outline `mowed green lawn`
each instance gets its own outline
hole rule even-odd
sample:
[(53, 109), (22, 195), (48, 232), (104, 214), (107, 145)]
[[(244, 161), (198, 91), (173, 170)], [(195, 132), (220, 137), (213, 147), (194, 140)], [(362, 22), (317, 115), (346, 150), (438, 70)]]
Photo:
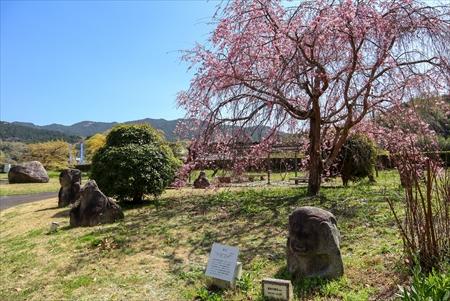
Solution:
[[(124, 204), (125, 219), (118, 223), (87, 228), (68, 228), (68, 209), (57, 209), (55, 199), (23, 205), (0, 212), (0, 300), (262, 300), (260, 279), (267, 277), (291, 279), (286, 270), (285, 251), (288, 215), (297, 207), (307, 205), (322, 207), (336, 214), (342, 238), (342, 252), (346, 275), (334, 281), (307, 280), (294, 282), (295, 300), (388, 300), (398, 292), (397, 285), (407, 282), (406, 267), (401, 256), (402, 244), (384, 195), (399, 200), (402, 194), (396, 172), (388, 171), (380, 174), (377, 184), (371, 186), (365, 181), (343, 188), (324, 188), (319, 198), (306, 197), (306, 188), (236, 188), (201, 190), (187, 189), (169, 190), (158, 199), (136, 206)], [(235, 290), (213, 292), (207, 291), (207, 280), (203, 273), (213, 241), (239, 247), (244, 273)], [(48, 234), (48, 228), (52, 221), (60, 222), (62, 226), (58, 233)]]
[[(48, 183), (36, 183), (14, 184), (8, 184), (8, 177), (6, 173), (0, 173), (0, 196), (25, 195), (36, 194), (44, 192), (56, 192), (60, 189), (59, 178), (59, 171), (49, 171), (48, 174), (50, 179)], [(295, 183), (291, 179), (295, 177), (295, 173), (291, 171), (287, 172), (277, 172), (271, 173), (270, 178), (271, 182), (275, 184), (282, 182), (283, 186), (286, 182)], [(254, 181), (246, 183), (240, 183), (243, 185), (264, 186), (267, 182), (267, 173), (261, 172), (253, 172), (245, 175), (243, 179), (247, 180), (249, 175), (254, 177)], [(192, 173), (191, 178), (191, 183), (196, 179), (200, 171), (197, 170)], [(214, 182), (212, 175), (214, 171), (210, 170), (206, 170), (207, 177)], [(219, 171), (216, 175), (216, 177), (225, 175), (229, 176), (230, 172), (225, 172)], [(88, 173), (83, 172), (82, 177), (83, 184), (89, 177)], [(297, 177), (305, 177), (306, 175), (302, 172), (298, 172)], [(260, 176), (264, 176), (264, 180), (260, 180)], [(340, 182), (340, 179), (334, 182)], [(326, 183), (328, 184), (333, 184), (334, 183)]]
[[(0, 196), (23, 195), (37, 194), (44, 192), (58, 192), (60, 188), (59, 177), (60, 171), (47, 171), (50, 179), (48, 183), (33, 183), (11, 184), (8, 183), (8, 177), (7, 173), (0, 173)], [(88, 179), (88, 173), (82, 173), (83, 182)]]
[(50, 171), (48, 174), (50, 179), (48, 183), (34, 183), (12, 184), (8, 184), (8, 177), (7, 173), (0, 173), (0, 196), (19, 195), (35, 194), (43, 192), (56, 192), (60, 189), (59, 178), (59, 172)]

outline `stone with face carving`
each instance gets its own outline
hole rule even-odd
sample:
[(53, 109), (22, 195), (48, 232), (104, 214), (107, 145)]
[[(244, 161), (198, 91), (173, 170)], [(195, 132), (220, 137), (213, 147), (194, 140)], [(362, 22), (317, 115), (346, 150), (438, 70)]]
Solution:
[(193, 184), (194, 188), (207, 188), (211, 185), (210, 184), (206, 176), (206, 173), (203, 171), (202, 170), (199, 174), (198, 178), (195, 180)]
[(58, 207), (64, 207), (74, 203), (78, 199), (81, 186), (81, 171), (77, 169), (66, 169), (61, 172), (59, 178), (60, 183), (61, 187), (59, 191), (58, 198)]
[(327, 211), (319, 208), (306, 206), (296, 209), (289, 217), (289, 234), (287, 244), (287, 264), (289, 272), (296, 278), (307, 277), (335, 278), (343, 275), (343, 265), (339, 246), (340, 240), (340, 236), (334, 215)]

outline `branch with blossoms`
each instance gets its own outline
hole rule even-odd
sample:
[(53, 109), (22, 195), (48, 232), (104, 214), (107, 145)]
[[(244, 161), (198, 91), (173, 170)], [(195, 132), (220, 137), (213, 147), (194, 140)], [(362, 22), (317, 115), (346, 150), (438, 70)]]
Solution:
[[(373, 140), (382, 148), (388, 151), (392, 161), (397, 168), (399, 172), (402, 185), (410, 187), (414, 184), (413, 180), (421, 177), (422, 173), (426, 168), (427, 162), (431, 162), (435, 169), (442, 164), (438, 155), (439, 147), (437, 141), (437, 136), (427, 123), (423, 121), (412, 104), (409, 106), (403, 106), (392, 107), (391, 110), (383, 113), (374, 120), (362, 122), (353, 130), (369, 136)], [(434, 99), (442, 110), (450, 115), (450, 105), (438, 98)]]

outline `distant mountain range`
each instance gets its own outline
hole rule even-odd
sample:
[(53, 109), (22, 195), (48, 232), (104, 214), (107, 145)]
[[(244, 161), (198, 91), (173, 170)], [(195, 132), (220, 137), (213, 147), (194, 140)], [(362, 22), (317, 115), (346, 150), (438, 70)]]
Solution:
[(40, 142), (52, 140), (62, 140), (73, 143), (79, 141), (80, 137), (76, 135), (72, 135), (68, 134), (58, 131), (48, 130), (43, 128), (39, 128), (34, 125), (30, 124), (22, 125), (25, 123), (16, 123), (0, 122), (0, 141), (32, 142)]
[[(83, 121), (69, 126), (58, 124), (52, 124), (41, 126), (25, 122), (14, 122), (10, 123), (6, 122), (0, 122), (0, 140), (12, 141), (35, 142), (60, 139), (70, 142), (74, 142), (93, 135), (97, 133), (103, 133), (119, 123), (115, 122), (105, 122)], [(178, 138), (174, 132), (177, 124), (181, 119), (174, 120), (156, 119), (147, 118), (147, 119), (136, 120), (127, 122), (124, 124), (140, 124), (145, 123), (164, 132), (166, 139), (170, 141), (174, 141)]]
[[(25, 122), (12, 122), (12, 123), (0, 121), (0, 141), (38, 142), (59, 139), (73, 143), (90, 136), (107, 131), (119, 123), (115, 122), (105, 122), (83, 121), (68, 126), (59, 124), (53, 124), (41, 126)], [(435, 130), (437, 134), (445, 139), (450, 139), (450, 118), (436, 103), (435, 99), (418, 99), (414, 101), (419, 113), (431, 126)], [(175, 132), (175, 128), (180, 121), (186, 122), (186, 119), (181, 119), (171, 120), (147, 118), (133, 121), (123, 122), (126, 124), (137, 124), (146, 123), (163, 132), (167, 140), (175, 142), (178, 138)], [(245, 130), (251, 136), (253, 141), (257, 141), (268, 132), (269, 128), (265, 127), (257, 128), (249, 127)], [(445, 96), (444, 100), (450, 104), (450, 96)], [(196, 133), (192, 131), (188, 138), (194, 137)], [(286, 133), (280, 133), (284, 136)]]
[[(102, 133), (110, 129), (120, 123), (114, 122), (103, 122), (83, 121), (69, 126), (58, 124), (53, 124), (41, 126), (25, 122), (0, 122), (0, 140), (7, 141), (32, 142), (39, 142), (58, 139), (64, 140), (73, 143), (98, 133)], [(168, 141), (175, 141), (179, 139), (175, 132), (176, 127), (179, 122), (188, 122), (188, 119), (181, 119), (171, 120), (147, 118), (143, 119), (125, 122), (122, 124), (148, 124), (164, 133), (165, 137)], [(259, 128), (251, 127), (246, 128), (246, 132), (251, 136), (253, 141), (257, 141), (268, 132), (269, 128), (264, 126)], [(197, 133), (193, 131), (183, 138), (193, 138)]]

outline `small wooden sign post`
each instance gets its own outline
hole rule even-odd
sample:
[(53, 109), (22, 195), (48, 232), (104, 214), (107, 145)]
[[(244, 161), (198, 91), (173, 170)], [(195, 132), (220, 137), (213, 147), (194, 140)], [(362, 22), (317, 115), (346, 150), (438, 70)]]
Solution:
[(235, 287), (236, 278), (237, 279), (241, 278), (242, 268), (242, 264), (237, 261), (238, 257), (239, 249), (236, 247), (227, 246), (219, 243), (214, 243), (212, 247), (207, 266), (206, 270), (205, 275), (211, 277), (213, 285), (224, 288), (231, 287)]
[(287, 280), (267, 278), (262, 280), (262, 290), (263, 296), (271, 300), (278, 300), (291, 301), (293, 298), (293, 291), (291, 281)]

